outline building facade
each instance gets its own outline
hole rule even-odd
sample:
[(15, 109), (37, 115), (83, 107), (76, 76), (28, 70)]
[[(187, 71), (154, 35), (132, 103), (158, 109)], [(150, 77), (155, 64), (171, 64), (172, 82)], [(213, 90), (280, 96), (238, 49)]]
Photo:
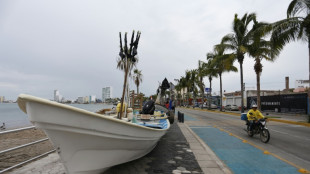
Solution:
[(3, 103), (5, 101), (5, 97), (4, 96), (0, 96), (0, 103)]
[(90, 103), (96, 103), (96, 95), (90, 95), (89, 98)]
[(54, 90), (54, 101), (59, 102), (61, 102), (62, 98), (62, 96), (60, 94), (59, 90)]
[(105, 102), (107, 98), (108, 99), (114, 97), (112, 96), (113, 92), (112, 91), (112, 87), (104, 87), (106, 88), (102, 88), (102, 101)]
[[(234, 91), (236, 92), (224, 93), (222, 100), (222, 104), (223, 106), (230, 105), (236, 105), (240, 107), (241, 105), (241, 92), (239, 91)], [(256, 98), (257, 94), (257, 90), (247, 90), (245, 91), (244, 92), (244, 106), (248, 108), (252, 106), (250, 105), (257, 104), (255, 101), (254, 104), (252, 99), (249, 105), (248, 107), (247, 98)], [(280, 95), (281, 91), (271, 90), (260, 90), (260, 96), (261, 96)]]
[(309, 88), (310, 84), (309, 86), (309, 80), (296, 80), (295, 83), (295, 88)]
[(84, 97), (78, 97), (77, 102), (77, 103), (82, 104), (84, 103)]

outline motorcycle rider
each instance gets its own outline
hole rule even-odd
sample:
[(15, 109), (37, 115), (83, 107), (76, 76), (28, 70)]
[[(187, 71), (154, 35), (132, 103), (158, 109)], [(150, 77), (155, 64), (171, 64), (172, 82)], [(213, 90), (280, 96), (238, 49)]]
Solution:
[(250, 124), (249, 126), (250, 128), (250, 132), (252, 132), (254, 125), (259, 121), (257, 120), (265, 118), (262, 114), (257, 108), (257, 105), (252, 105), (252, 109), (249, 110), (247, 114), (247, 117)]

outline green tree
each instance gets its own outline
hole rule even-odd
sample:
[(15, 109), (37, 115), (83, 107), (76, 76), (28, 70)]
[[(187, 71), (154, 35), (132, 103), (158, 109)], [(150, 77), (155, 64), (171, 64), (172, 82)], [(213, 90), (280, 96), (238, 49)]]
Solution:
[(134, 72), (133, 78), (134, 82), (137, 87), (137, 94), (139, 94), (139, 87), (141, 82), (142, 84), (142, 77), (143, 79), (142, 71), (137, 69), (134, 69), (133, 74)]
[(180, 95), (182, 88), (179, 82), (179, 79), (178, 82), (175, 86), (176, 92), (177, 90), (176, 100), (178, 101), (177, 104), (181, 103), (179, 102), (181, 99), (181, 95)]
[(260, 90), (260, 77), (263, 69), (262, 60), (270, 61), (274, 61), (274, 60), (279, 53), (280, 52), (276, 49), (272, 49), (272, 47), (271, 42), (264, 39), (265, 35), (269, 33), (270, 29), (270, 25), (266, 23), (260, 22), (262, 23), (258, 23), (255, 19), (254, 21), (253, 30), (251, 41), (251, 43), (248, 48), (248, 52), (249, 56), (253, 57), (255, 61), (254, 68), (256, 74), (257, 94), (257, 101), (258, 109), (261, 109)]
[(187, 105), (189, 104), (190, 92), (193, 92), (193, 97), (196, 97), (197, 93), (197, 89), (195, 84), (196, 76), (196, 71), (194, 70), (186, 70), (185, 75), (186, 76), (182, 79), (181, 79), (187, 91)]
[(210, 86), (209, 86), (210, 88), (208, 104), (209, 104), (209, 109), (211, 109), (212, 98), (211, 93), (212, 87), (212, 83), (213, 77), (217, 77), (218, 72), (216, 68), (212, 62), (214, 58), (210, 56), (209, 52), (207, 55), (207, 60), (208, 60), (205, 67), (206, 74), (208, 78)]
[(233, 50), (236, 58), (237, 59), (240, 66), (241, 97), (241, 112), (244, 112), (244, 102), (243, 73), (243, 66), (244, 56), (248, 51), (248, 47), (251, 37), (251, 33), (252, 31), (248, 29), (251, 22), (255, 19), (256, 19), (256, 14), (254, 13), (249, 14), (248, 16), (247, 12), (242, 18), (238, 18), (238, 16), (236, 13), (235, 15), (233, 23), (233, 33), (227, 35), (222, 38), (222, 42), (225, 47), (225, 49), (229, 49)]
[(181, 88), (183, 93), (182, 98), (182, 104), (185, 105), (184, 99), (185, 101), (184, 93), (184, 89), (187, 89), (188, 92), (187, 85), (187, 83), (186, 78), (182, 76), (179, 81), (180, 88)]
[[(287, 12), (287, 18), (274, 23), (273, 26), (273, 32), (271, 36), (271, 41), (273, 44), (273, 49), (277, 49), (277, 50), (281, 51), (286, 44), (292, 41), (299, 40), (300, 40), (304, 41), (308, 43), (309, 65), (309, 81), (310, 79), (310, 1), (308, 0), (292, 0), (288, 7)], [(308, 97), (310, 101), (310, 91), (308, 91)], [(310, 113), (308, 113), (309, 117), (308, 123), (309, 121), (310, 123)]]
[(124, 101), (125, 94), (127, 87), (127, 79), (131, 74), (131, 72), (134, 66), (136, 66), (138, 59), (136, 56), (137, 54), (137, 50), (141, 32), (138, 31), (136, 35), (136, 39), (134, 41), (134, 37), (135, 31), (132, 32), (131, 42), (128, 49), (127, 40), (127, 32), (125, 33), (124, 42), (124, 46), (123, 48), (121, 33), (119, 33), (120, 41), (120, 51), (119, 56), (120, 56), (117, 60), (117, 68), (123, 71), (124, 71), (124, 79), (122, 96), (121, 100), (121, 104), (120, 113), (118, 117), (120, 119), (122, 118)]
[(206, 63), (200, 60), (198, 61), (197, 76), (197, 86), (199, 87), (202, 97), (202, 102), (204, 102), (204, 96), (205, 86), (203, 80), (206, 75), (207, 75), (206, 72), (206, 67), (205, 69)]
[(214, 51), (209, 53), (208, 53), (207, 57), (212, 58), (212, 63), (215, 69), (216, 69), (220, 79), (220, 111), (222, 111), (222, 95), (223, 97), (222, 90), (222, 74), (225, 72), (237, 72), (238, 70), (233, 64), (235, 59), (235, 55), (233, 54), (225, 54), (225, 47), (222, 42), (221, 44), (215, 45), (214, 47)]
[(191, 75), (190, 80), (191, 83), (190, 90), (193, 94), (193, 97), (194, 101), (198, 101), (196, 100), (198, 93), (197, 85), (198, 81), (198, 79), (197, 70), (195, 69), (190, 71)]
[(186, 69), (185, 75), (185, 79), (186, 91), (187, 91), (186, 95), (187, 105), (189, 105), (190, 92), (191, 84), (191, 71), (187, 70)]

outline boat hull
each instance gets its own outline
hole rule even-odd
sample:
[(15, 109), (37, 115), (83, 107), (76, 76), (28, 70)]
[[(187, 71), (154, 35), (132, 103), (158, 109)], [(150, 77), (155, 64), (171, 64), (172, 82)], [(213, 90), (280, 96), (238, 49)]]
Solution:
[(166, 132), (170, 126), (169, 124), (167, 129), (155, 129), (137, 125), (133, 123), (126, 122), (114, 118), (110, 118), (94, 113), (64, 105), (36, 98), (32, 98), (28, 96), (20, 96), (18, 102), (21, 109), (26, 112), (30, 120), (35, 126), (44, 130), (52, 142), (60, 156), (63, 163), (69, 173), (101, 173), (112, 166), (134, 160), (143, 156), (150, 152), (156, 145), (158, 141)]

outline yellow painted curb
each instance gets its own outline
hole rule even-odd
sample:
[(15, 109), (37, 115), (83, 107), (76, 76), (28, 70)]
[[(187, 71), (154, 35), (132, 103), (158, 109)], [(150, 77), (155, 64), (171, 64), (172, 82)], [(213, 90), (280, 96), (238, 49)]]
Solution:
[(308, 127), (310, 127), (310, 123), (299, 122), (286, 120), (282, 120), (273, 118), (268, 118), (270, 121), (274, 121), (279, 122), (291, 124), (300, 125)]
[(267, 155), (271, 154), (269, 151), (265, 150), (264, 153), (265, 154), (269, 154)]
[(302, 168), (298, 170), (298, 172), (303, 173), (310, 173), (310, 172)]

